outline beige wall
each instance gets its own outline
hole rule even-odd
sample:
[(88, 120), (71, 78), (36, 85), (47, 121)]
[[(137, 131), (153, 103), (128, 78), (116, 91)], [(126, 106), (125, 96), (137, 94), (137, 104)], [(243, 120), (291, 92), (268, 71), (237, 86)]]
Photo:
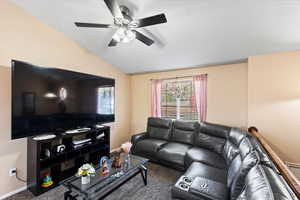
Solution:
[(1, 0), (0, 5), (1, 9), (0, 16), (1, 31), (0, 36), (0, 156), (0, 196), (24, 186), (23, 184), (8, 176), (9, 168), (18, 167), (21, 177), (26, 177), (26, 140), (22, 139), (11, 141), (10, 136), (11, 99), (10, 72), (10, 59), (18, 59), (41, 65), (55, 67), (116, 78), (116, 122), (113, 126), (112, 140), (111, 144), (112, 148), (117, 147), (120, 143), (129, 139), (129, 135), (140, 132), (145, 130), (147, 117), (150, 116), (150, 79), (186, 76), (204, 73), (208, 73), (208, 112), (207, 121), (234, 126), (245, 127), (249, 125), (256, 125), (265, 136), (281, 154), (284, 159), (295, 162), (300, 162), (300, 158), (297, 146), (299, 141), (300, 97), (300, 51), (288, 52), (251, 57), (248, 64), (244, 63), (155, 73), (142, 74), (129, 76), (121, 72), (67, 38), (61, 33), (54, 30), (6, 0)]
[(272, 144), (281, 156), (284, 159), (293, 162), (300, 162), (299, 144), (300, 138), (300, 50), (280, 53), (263, 55), (250, 57), (248, 61), (248, 103), (248, 122), (249, 126), (253, 125), (257, 127)]
[(185, 76), (195, 75), (204, 73), (208, 73), (208, 100), (207, 121), (217, 123), (241, 127), (247, 127), (247, 63), (241, 63), (228, 65), (196, 68), (183, 70), (179, 70), (164, 72), (140, 74), (131, 76), (132, 99), (131, 100), (132, 104), (131, 119), (131, 132), (132, 134), (144, 131), (146, 126), (147, 117), (149, 117), (151, 113), (150, 98), (150, 90), (151, 86), (150, 79), (154, 78), (155, 79)]
[(0, 175), (1, 179), (0, 184), (0, 196), (17, 189), (24, 185), (17, 181), (12, 177), (7, 176), (10, 168), (17, 167), (20, 171), (21, 177), (26, 177), (26, 139), (10, 140), (11, 131), (10, 126), (11, 109), (10, 64), (11, 59), (19, 59), (39, 65), (55, 67), (104, 76), (108, 77), (112, 77), (116, 79), (116, 121), (113, 125), (111, 147), (115, 148), (122, 142), (127, 141), (130, 127), (130, 118), (129, 114), (131, 109), (130, 102), (130, 80), (129, 76), (121, 72), (86, 50), (80, 47), (61, 33), (56, 31), (6, 0), (0, 0), (0, 6), (1, 10), (0, 15), (0, 22), (1, 26), (0, 37), (0, 115)]

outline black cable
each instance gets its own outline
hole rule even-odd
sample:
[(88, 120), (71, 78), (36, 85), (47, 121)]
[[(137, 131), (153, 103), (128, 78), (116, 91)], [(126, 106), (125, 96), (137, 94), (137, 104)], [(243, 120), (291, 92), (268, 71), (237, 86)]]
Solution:
[(21, 179), (23, 178), (18, 177), (18, 174), (16, 169), (16, 177), (19, 181), (27, 183), (26, 182), (28, 181)]

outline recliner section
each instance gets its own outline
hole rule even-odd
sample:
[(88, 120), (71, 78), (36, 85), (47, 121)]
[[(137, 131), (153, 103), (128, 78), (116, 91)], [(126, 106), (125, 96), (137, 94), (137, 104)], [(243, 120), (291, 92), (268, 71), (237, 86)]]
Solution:
[(148, 121), (147, 132), (147, 136), (151, 138), (159, 139), (164, 140), (169, 140), (171, 135), (172, 128), (172, 124), (173, 126), (172, 120), (161, 119), (159, 118), (149, 118)]
[(169, 142), (160, 149), (157, 153), (158, 159), (169, 162), (171, 164), (173, 164), (184, 167), (184, 160), (186, 153), (192, 146), (188, 144), (172, 142)]
[(190, 166), (193, 162), (200, 162), (217, 168), (222, 169), (226, 169), (227, 167), (227, 166), (226, 162), (222, 156), (214, 152), (207, 149), (197, 147), (193, 147), (186, 152), (185, 159), (185, 166), (186, 168)]
[(245, 178), (244, 187), (242, 191), (236, 200), (268, 200), (294, 200), (298, 199), (292, 191), (288, 189), (282, 178), (272, 169), (267, 166), (263, 165), (257, 165), (251, 169)]
[[(172, 120), (157, 118), (149, 118), (147, 128), (147, 132), (132, 136), (132, 142), (133, 144), (132, 153), (146, 157), (155, 162), (177, 169), (185, 171), (181, 177), (172, 189), (172, 197), (176, 199), (190, 200), (257, 200), (284, 200), (289, 199), (296, 200), (297, 198), (287, 186), (284, 179), (278, 174), (278, 171), (259, 142), (246, 131), (240, 129), (204, 122), (199, 123), (190, 121)], [(183, 189), (178, 186), (183, 177), (190, 179), (192, 183), (187, 183), (189, 189)]]
[(137, 143), (136, 144), (134, 148), (138, 150), (136, 151), (141, 154), (150, 156), (155, 157), (156, 157), (157, 152), (162, 148), (162, 146), (168, 143), (166, 140), (163, 140), (151, 138), (147, 138), (147, 139), (142, 140)]

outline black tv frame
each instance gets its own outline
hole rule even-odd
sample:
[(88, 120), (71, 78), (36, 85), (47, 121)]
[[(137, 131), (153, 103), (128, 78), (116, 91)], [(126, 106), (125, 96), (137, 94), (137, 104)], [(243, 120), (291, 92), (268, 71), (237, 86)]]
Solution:
[[(116, 88), (116, 79), (113, 78), (96, 75), (75, 71), (64, 69), (51, 67), (47, 67), (38, 65), (35, 65), (29, 62), (12, 59), (11, 62), (11, 140), (19, 139), (24, 138), (33, 137), (31, 136), (42, 135), (40, 134), (28, 134), (25, 136), (13, 136), (13, 121), (14, 115), (13, 117), (14, 105), (14, 94), (13, 96), (14, 83), (15, 79), (16, 79), (14, 71), (15, 71), (15, 66), (16, 62), (24, 63), (25, 64), (30, 65), (33, 67), (40, 68), (51, 69), (60, 70), (68, 72), (77, 73), (85, 75), (92, 76), (100, 78), (109, 79), (113, 81), (114, 83), (114, 88)], [(115, 122), (116, 118), (116, 89), (114, 89), (114, 114), (113, 121), (101, 122), (98, 123), (101, 124), (102, 124)]]

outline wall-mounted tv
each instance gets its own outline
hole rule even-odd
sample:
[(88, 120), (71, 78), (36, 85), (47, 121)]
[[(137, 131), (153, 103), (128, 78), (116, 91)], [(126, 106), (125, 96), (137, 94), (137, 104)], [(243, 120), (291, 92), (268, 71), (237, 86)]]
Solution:
[(42, 67), (19, 61), (13, 60), (12, 63), (12, 133), (11, 138), (14, 139), (43, 134), (52, 133), (62, 133), (67, 130), (85, 127), (90, 127), (100, 123), (114, 122), (115, 118), (115, 81), (114, 79), (54, 68)]

